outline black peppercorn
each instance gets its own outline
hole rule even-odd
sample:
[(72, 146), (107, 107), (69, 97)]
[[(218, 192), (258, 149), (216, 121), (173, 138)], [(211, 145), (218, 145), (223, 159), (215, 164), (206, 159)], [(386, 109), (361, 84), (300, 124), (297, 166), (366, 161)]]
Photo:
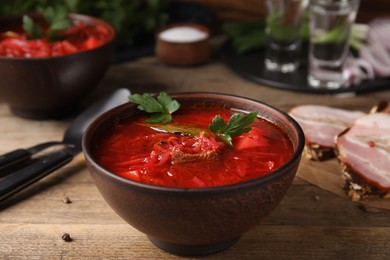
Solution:
[(62, 239), (67, 242), (73, 241), (72, 240), (72, 239), (68, 233), (65, 233), (62, 235)]

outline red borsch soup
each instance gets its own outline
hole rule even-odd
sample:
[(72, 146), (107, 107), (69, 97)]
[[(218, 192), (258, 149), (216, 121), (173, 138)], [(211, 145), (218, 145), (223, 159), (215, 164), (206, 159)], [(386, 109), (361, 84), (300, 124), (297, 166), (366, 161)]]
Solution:
[(27, 33), (23, 31), (22, 27), (15, 30), (0, 32), (0, 56), (12, 57), (35, 58), (44, 58), (72, 54), (96, 48), (111, 40), (113, 36), (109, 29), (102, 25), (98, 24), (94, 25), (90, 25), (80, 21), (74, 21), (73, 26), (58, 33), (58, 37), (61, 40), (49, 41), (45, 38), (39, 39), (28, 39)]
[[(145, 118), (141, 115), (132, 121), (115, 125), (97, 144), (94, 150), (94, 156), (100, 165), (112, 172), (128, 179), (149, 184), (169, 187), (186, 188), (197, 188), (221, 186), (250, 180), (267, 174), (275, 170), (292, 157), (293, 149), (291, 141), (281, 129), (269, 121), (258, 117), (251, 126), (251, 131), (232, 138), (233, 147), (221, 141), (207, 129), (215, 116), (219, 115), (227, 122), (234, 111), (226, 108), (194, 109), (182, 108), (174, 114), (173, 121), (166, 125), (161, 130), (161, 125), (148, 125), (144, 123)], [(174, 126), (175, 131), (170, 131), (170, 126)]]

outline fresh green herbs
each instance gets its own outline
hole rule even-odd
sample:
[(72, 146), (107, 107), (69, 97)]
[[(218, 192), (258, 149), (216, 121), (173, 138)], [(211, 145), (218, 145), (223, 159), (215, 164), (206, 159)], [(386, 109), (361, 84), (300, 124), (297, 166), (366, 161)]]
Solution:
[(58, 39), (58, 34), (59, 32), (68, 28), (71, 26), (71, 22), (68, 17), (68, 13), (66, 9), (61, 7), (55, 8), (49, 7), (41, 11), (41, 12), (45, 20), (48, 24), (48, 28), (46, 32), (42, 29), (40, 24), (32, 19), (30, 16), (26, 15), (23, 16), (23, 28), (28, 35), (30, 39), (35, 39), (46, 38), (50, 41), (54, 41)]
[(43, 31), (42, 33), (42, 28), (36, 23), (33, 20), (30, 16), (26, 15), (24, 15), (23, 18), (23, 28), (24, 30), (27, 34), (30, 40), (31, 39), (37, 39), (41, 38)]
[[(180, 108), (179, 102), (173, 99), (166, 92), (161, 92), (156, 98), (146, 93), (141, 95), (139, 94), (134, 94), (129, 96), (129, 100), (133, 103), (138, 105), (138, 109), (152, 114), (152, 116), (144, 121), (149, 124), (166, 124), (172, 121), (172, 114)], [(223, 119), (220, 115), (216, 115), (209, 126), (210, 131), (216, 134), (217, 138), (233, 147), (232, 140), (232, 136), (238, 136), (251, 130), (249, 126), (253, 123), (257, 116), (257, 112), (252, 112), (248, 114), (236, 113), (231, 116), (227, 123)], [(166, 126), (162, 126), (150, 125), (150, 127), (158, 131), (161, 131), (173, 133), (182, 133), (194, 135), (198, 134), (203, 131), (208, 131), (208, 130), (204, 130), (194, 127), (187, 127), (178, 125)]]
[(251, 130), (249, 126), (253, 123), (257, 116), (257, 112), (252, 112), (246, 115), (241, 113), (237, 113), (232, 115), (227, 123), (223, 119), (219, 114), (214, 118), (209, 126), (210, 130), (217, 135), (219, 139), (232, 146), (232, 136), (238, 136)]
[(228, 37), (233, 47), (237, 52), (237, 53), (242, 54), (256, 49), (261, 48), (265, 45), (266, 40), (265, 29), (265, 21), (255, 20), (257, 21), (238, 21), (240, 22), (235, 21), (227, 22), (223, 24), (223, 30)]
[(160, 123), (164, 124), (169, 123), (172, 119), (172, 114), (180, 108), (180, 105), (178, 101), (174, 100), (165, 92), (161, 92), (156, 98), (146, 93), (142, 95), (138, 94), (134, 94), (129, 96), (129, 100), (134, 103), (138, 104), (137, 108), (148, 113), (154, 114), (144, 122), (154, 124)]
[(118, 47), (136, 45), (141, 45), (153, 40), (155, 30), (169, 21), (169, 17), (171, 1), (161, 0), (69, 0), (55, 0), (1, 0), (0, 9), (0, 15), (24, 14), (29, 13), (40, 13), (49, 7), (58, 8), (66, 8), (68, 13), (76, 13), (89, 15), (102, 18), (114, 26), (117, 32), (116, 42), (118, 43)]

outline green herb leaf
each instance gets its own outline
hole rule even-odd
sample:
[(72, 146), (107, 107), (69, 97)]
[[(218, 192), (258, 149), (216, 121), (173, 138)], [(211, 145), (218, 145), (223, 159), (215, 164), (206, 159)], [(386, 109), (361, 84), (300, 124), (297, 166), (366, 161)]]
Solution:
[(223, 30), (226, 34), (231, 42), (235, 50), (240, 54), (262, 48), (265, 46), (266, 37), (265, 34), (265, 21), (255, 20), (257, 21), (247, 21), (231, 22), (227, 22), (223, 24)]
[[(48, 24), (47, 36), (47, 40), (52, 41), (59, 39), (58, 33), (63, 30), (64, 30), (72, 26), (70, 19), (68, 17), (68, 12), (66, 8), (59, 6), (56, 8), (50, 7), (39, 9)], [(28, 35), (28, 39), (39, 39), (44, 37), (44, 32), (40, 25), (28, 16), (24, 14), (23, 19), (23, 28)]]
[(26, 15), (24, 15), (23, 18), (23, 27), (24, 31), (28, 34), (30, 39), (38, 39), (42, 37), (42, 30), (38, 24), (34, 22), (32, 18), (30, 16)]
[(159, 102), (164, 108), (166, 112), (171, 113), (172, 113), (176, 111), (180, 108), (180, 105), (178, 101), (172, 99), (167, 93), (163, 92), (161, 92), (157, 98), (157, 99)]
[(172, 119), (172, 114), (180, 108), (180, 105), (178, 101), (174, 100), (165, 92), (161, 92), (156, 98), (146, 93), (142, 95), (138, 94), (134, 94), (129, 96), (129, 100), (134, 104), (138, 104), (137, 108), (148, 113), (152, 113), (154, 114), (148, 119), (144, 122), (155, 124), (160, 123), (164, 124), (169, 123)]
[(63, 6), (57, 6), (53, 7), (48, 7), (41, 10), (41, 12), (48, 23), (49, 24), (48, 33), (47, 33), (49, 42), (50, 41), (55, 41), (59, 39), (58, 33), (61, 31), (71, 27), (72, 23), (68, 17), (68, 9)]
[(219, 139), (232, 146), (232, 136), (238, 136), (251, 130), (249, 126), (253, 123), (257, 116), (257, 112), (252, 112), (246, 115), (241, 113), (237, 113), (231, 116), (227, 124), (219, 114), (213, 119), (211, 124), (209, 125), (209, 129), (218, 136)]
[(52, 24), (50, 28), (52, 30), (57, 30), (55, 31), (62, 30), (69, 28), (71, 25), (71, 24), (70, 20), (66, 18), (61, 18), (63, 19), (59, 19), (55, 21), (56, 22)]
[(138, 104), (137, 108), (148, 113), (150, 113), (163, 112), (164, 110), (161, 104), (154, 98), (150, 95), (145, 93), (145, 94), (142, 95), (138, 94), (134, 94), (129, 96), (129, 100), (133, 103)]
[(68, 17), (68, 12), (66, 8), (62, 7), (57, 7), (52, 11), (48, 13), (44, 13), (45, 18), (49, 21), (50, 25), (50, 30), (63, 30), (68, 28), (71, 26), (71, 22), (69, 18)]
[(209, 125), (209, 129), (214, 133), (218, 135), (224, 132), (226, 128), (226, 124), (225, 122), (220, 115), (216, 115), (212, 121), (213, 122)]

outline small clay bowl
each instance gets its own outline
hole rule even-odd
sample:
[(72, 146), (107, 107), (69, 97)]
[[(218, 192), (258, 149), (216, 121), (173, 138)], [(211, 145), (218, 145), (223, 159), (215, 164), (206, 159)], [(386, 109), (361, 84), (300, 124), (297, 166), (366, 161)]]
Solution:
[(159, 247), (173, 254), (198, 256), (214, 253), (225, 249), (233, 245), (242, 235), (256, 226), (278, 205), (293, 181), (300, 162), (301, 155), (304, 145), (304, 135), (299, 125), (288, 115), (263, 103), (245, 98), (226, 94), (206, 93), (184, 93), (171, 96), (179, 101), (182, 107), (186, 106), (207, 108), (211, 106), (230, 106), (239, 110), (258, 111), (258, 114), (277, 125), (285, 132), (292, 142), (294, 151), (291, 159), (278, 169), (264, 176), (248, 181), (225, 186), (205, 188), (173, 188), (151, 185), (133, 181), (119, 176), (107, 170), (97, 163), (94, 157), (95, 146), (113, 125), (131, 120), (139, 111), (133, 103), (127, 103), (105, 113), (93, 121), (87, 129), (83, 138), (82, 144), (87, 166), (96, 185), (102, 196), (115, 212), (131, 225), (148, 236), (149, 240)]
[(211, 52), (211, 48), (209, 40), (210, 36), (210, 30), (203, 25), (191, 23), (175, 23), (177, 24), (172, 24), (160, 29), (157, 34), (156, 38), (156, 54), (159, 60), (168, 65), (185, 66), (196, 65), (207, 62), (210, 58)]
[[(44, 58), (34, 58), (10, 57), (0, 56), (0, 96), (9, 106), (11, 110), (15, 115), (27, 118), (40, 119), (46, 119), (61, 118), (70, 114), (84, 97), (98, 84), (105, 74), (110, 64), (114, 50), (114, 46), (115, 30), (111, 25), (100, 19), (89, 16), (77, 14), (70, 14), (69, 17), (74, 23), (82, 22), (86, 24), (97, 24), (105, 27), (110, 32), (110, 40), (103, 45), (96, 48), (68, 55)], [(0, 19), (0, 32), (20, 27), (22, 23), (22, 16), (15, 16), (13, 17), (5, 17)], [(40, 20), (40, 16), (33, 16)]]

